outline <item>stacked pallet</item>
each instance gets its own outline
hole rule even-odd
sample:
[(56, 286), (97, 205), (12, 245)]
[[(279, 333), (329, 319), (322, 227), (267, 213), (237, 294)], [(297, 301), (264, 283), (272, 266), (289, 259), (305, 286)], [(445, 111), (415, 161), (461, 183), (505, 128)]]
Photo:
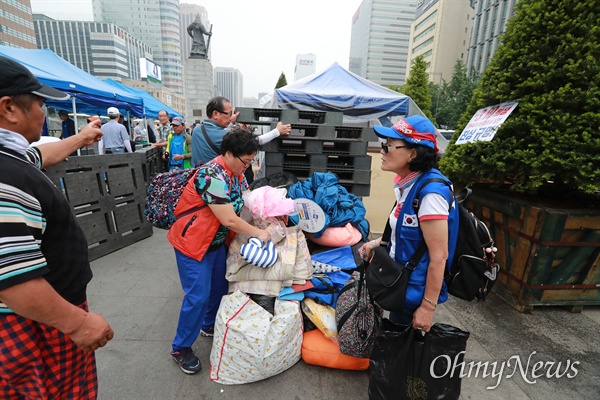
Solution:
[(371, 156), (367, 155), (368, 142), (366, 136), (367, 127), (343, 126), (343, 114), (339, 112), (307, 111), (253, 108), (236, 108), (240, 113), (236, 121), (254, 126), (268, 126), (271, 130), (276, 127), (278, 121), (292, 126), (291, 134), (274, 140), (264, 145), (265, 157), (265, 176), (285, 171), (292, 173), (300, 180), (307, 179), (313, 172), (332, 172), (338, 176), (340, 184), (357, 197), (370, 196)]

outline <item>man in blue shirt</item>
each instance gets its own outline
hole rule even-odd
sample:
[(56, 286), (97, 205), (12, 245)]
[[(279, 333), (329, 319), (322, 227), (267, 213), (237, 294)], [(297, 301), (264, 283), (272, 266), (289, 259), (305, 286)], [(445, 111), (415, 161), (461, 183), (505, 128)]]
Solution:
[(58, 113), (59, 117), (62, 121), (62, 133), (60, 138), (62, 139), (66, 139), (66, 138), (75, 134), (75, 126), (74, 122), (75, 121), (70, 118), (69, 117), (68, 112), (64, 110), (60, 110)]
[[(208, 119), (204, 120), (203, 124), (199, 124), (194, 128), (192, 136), (192, 166), (194, 166), (199, 162), (206, 163), (218, 156), (218, 149), (220, 149), (222, 138), (228, 131), (226, 128), (231, 124), (235, 124), (237, 117), (239, 113), (233, 114), (233, 108), (229, 100), (223, 97), (218, 96), (211, 99), (208, 103), (206, 109), (206, 114)], [(208, 142), (201, 127), (204, 127), (206, 135), (209, 140)]]
[(185, 132), (185, 121), (180, 117), (173, 117), (171, 124), (174, 132), (168, 135), (166, 150), (164, 157), (168, 160), (169, 172), (177, 170), (190, 168), (190, 164), (192, 145), (191, 136)]

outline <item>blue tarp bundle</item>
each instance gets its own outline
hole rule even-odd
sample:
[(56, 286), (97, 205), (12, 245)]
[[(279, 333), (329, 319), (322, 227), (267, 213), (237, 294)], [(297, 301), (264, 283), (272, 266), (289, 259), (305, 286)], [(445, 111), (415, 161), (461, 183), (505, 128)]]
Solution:
[(356, 196), (348, 192), (347, 189), (340, 185), (337, 176), (330, 172), (314, 172), (310, 177), (291, 186), (288, 191), (288, 196), (293, 199), (302, 198), (306, 198), (312, 200), (320, 206), (325, 213), (325, 225), (322, 230), (312, 234), (317, 238), (321, 237), (324, 231), (329, 227), (336, 227), (343, 226), (350, 223), (359, 230), (366, 242), (369, 232), (369, 226), (368, 222), (365, 218), (366, 210), (361, 200)]
[(346, 70), (335, 62), (327, 69), (320, 73), (314, 74), (276, 90), (272, 106), (287, 109), (294, 109), (306, 111), (335, 111), (344, 113), (344, 118), (354, 122), (375, 120), (384, 117), (409, 115), (415, 112), (416, 106), (410, 97), (386, 88), (361, 77)]
[[(143, 117), (143, 101), (141, 97), (115, 87), (74, 66), (48, 49), (22, 49), (5, 46), (0, 46), (0, 55), (16, 60), (30, 70), (42, 83), (68, 93), (76, 99), (77, 112), (82, 113), (104, 115), (108, 107), (117, 107), (121, 110), (129, 111), (132, 116)], [(72, 101), (71, 99), (64, 101), (47, 101), (48, 105), (63, 109), (72, 109)]]

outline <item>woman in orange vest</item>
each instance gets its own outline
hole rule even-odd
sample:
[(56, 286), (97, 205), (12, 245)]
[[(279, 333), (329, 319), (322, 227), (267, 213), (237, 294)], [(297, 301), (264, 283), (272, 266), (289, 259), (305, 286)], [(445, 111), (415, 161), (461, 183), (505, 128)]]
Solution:
[(202, 166), (186, 186), (174, 213), (177, 219), (170, 229), (167, 238), (174, 248), (181, 282), (185, 295), (182, 303), (176, 335), (172, 344), (172, 356), (184, 373), (191, 374), (198, 372), (201, 368), (200, 361), (191, 348), (199, 334), (206, 336), (212, 336), (216, 315), (222, 296), (228, 293), (228, 283), (225, 278), (227, 246), (236, 233), (257, 237), (265, 244), (270, 240), (270, 233), (249, 224), (239, 217), (243, 206), (243, 192), (249, 190), (244, 173), (251, 164), (259, 148), (258, 142), (251, 132), (235, 126), (222, 140), (219, 156)]

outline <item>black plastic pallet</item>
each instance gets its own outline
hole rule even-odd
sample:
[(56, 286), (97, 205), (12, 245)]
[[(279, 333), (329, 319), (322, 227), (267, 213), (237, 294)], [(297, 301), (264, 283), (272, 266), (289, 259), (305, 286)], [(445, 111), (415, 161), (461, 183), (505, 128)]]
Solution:
[(298, 164), (320, 170), (333, 168), (345, 170), (350, 169), (371, 170), (371, 156), (366, 155), (360, 156), (333, 155), (325, 154), (288, 153), (279, 152), (265, 152), (265, 165), (275, 165)]
[(235, 110), (240, 113), (237, 119), (238, 122), (257, 125), (268, 125), (272, 122), (276, 122), (280, 121), (287, 124), (301, 124), (306, 123), (310, 124), (331, 125), (343, 125), (343, 113), (339, 112), (310, 111), (277, 109), (257, 108), (250, 108), (240, 107)]
[(283, 172), (289, 172), (293, 174), (300, 180), (306, 179), (316, 172), (331, 172), (337, 175), (340, 183), (351, 184), (363, 184), (370, 185), (371, 177), (371, 171), (346, 168), (318, 168), (307, 166), (303, 164), (288, 163), (283, 165), (265, 165), (266, 176)]
[[(338, 140), (365, 141), (367, 127), (346, 126), (326, 125), (292, 123), (291, 126), (292, 129), (289, 137), (294, 138), (312, 138)], [(275, 123), (271, 125), (272, 130), (276, 127)]]
[(284, 136), (271, 141), (262, 146), (262, 150), (266, 152), (301, 153), (302, 154), (325, 154), (336, 155), (363, 156), (367, 154), (368, 142), (341, 140), (331, 140), (316, 138), (307, 138)]

